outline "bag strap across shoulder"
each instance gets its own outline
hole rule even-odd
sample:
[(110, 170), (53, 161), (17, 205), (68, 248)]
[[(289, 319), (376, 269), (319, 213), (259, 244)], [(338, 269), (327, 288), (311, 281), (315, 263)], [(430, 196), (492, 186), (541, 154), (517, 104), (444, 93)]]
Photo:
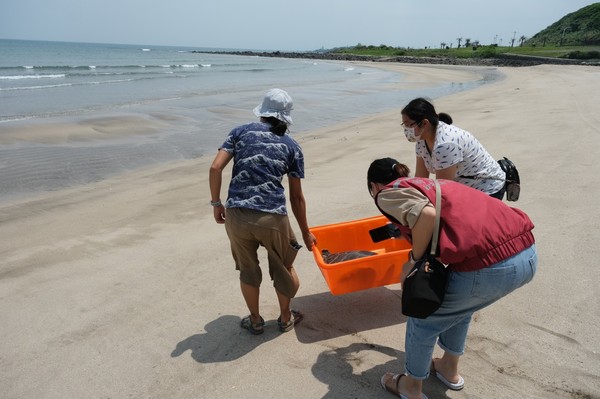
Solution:
[(437, 250), (437, 246), (439, 237), (440, 224), (441, 206), (441, 187), (438, 180), (434, 180), (435, 184), (436, 192), (436, 202), (435, 204), (436, 214), (433, 233), (431, 248), (430, 254), (434, 257)]
[(497, 162), (501, 168), (505, 173), (505, 179), (489, 176), (464, 176), (462, 175), (457, 177), (461, 178), (476, 180), (495, 180), (504, 181), (507, 183), (520, 183), (519, 173), (516, 167), (512, 161), (505, 157), (504, 158), (497, 161)]

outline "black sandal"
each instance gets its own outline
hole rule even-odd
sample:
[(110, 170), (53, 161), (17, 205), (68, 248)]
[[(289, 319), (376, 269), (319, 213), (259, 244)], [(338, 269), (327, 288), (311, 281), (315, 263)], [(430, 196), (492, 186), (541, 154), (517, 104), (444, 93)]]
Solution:
[(264, 328), (263, 328), (265, 324), (264, 320), (261, 316), (260, 319), (261, 320), (258, 324), (254, 325), (253, 326), (252, 320), (250, 315), (241, 320), (241, 328), (247, 329), (248, 331), (254, 335), (259, 335), (263, 333), (264, 333)]
[(278, 323), (279, 330), (282, 332), (287, 332), (293, 329), (296, 324), (297, 324), (303, 319), (304, 315), (299, 311), (295, 310), (291, 310), (291, 317), (289, 321), (285, 323), (281, 322), (281, 317), (279, 317), (277, 321)]

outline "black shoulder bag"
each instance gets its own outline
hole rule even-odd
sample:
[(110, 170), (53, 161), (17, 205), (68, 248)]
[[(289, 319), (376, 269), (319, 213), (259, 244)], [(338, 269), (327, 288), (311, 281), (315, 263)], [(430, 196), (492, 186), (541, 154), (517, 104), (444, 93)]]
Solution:
[[(516, 201), (519, 199), (520, 191), (520, 180), (519, 173), (516, 167), (512, 161), (505, 157), (497, 161), (502, 170), (505, 172), (505, 183), (504, 188), (506, 193), (506, 197), (507, 201)], [(463, 178), (479, 180), (484, 180), (488, 179), (493, 180), (503, 180), (494, 177), (482, 176), (462, 176), (461, 174), (460, 178)]]
[(502, 158), (504, 159), (498, 160), (498, 163), (506, 175), (506, 181), (505, 185), (506, 195), (507, 201), (516, 201), (519, 199), (520, 191), (520, 179), (518, 171), (516, 167), (512, 161), (505, 157)]
[(436, 215), (430, 253), (426, 255), (416, 263), (402, 285), (402, 313), (407, 316), (422, 319), (426, 318), (436, 311), (441, 305), (443, 301), (446, 289), (448, 272), (446, 266), (435, 258), (439, 238), (441, 206), (441, 189), (438, 181), (435, 179), (436, 195)]

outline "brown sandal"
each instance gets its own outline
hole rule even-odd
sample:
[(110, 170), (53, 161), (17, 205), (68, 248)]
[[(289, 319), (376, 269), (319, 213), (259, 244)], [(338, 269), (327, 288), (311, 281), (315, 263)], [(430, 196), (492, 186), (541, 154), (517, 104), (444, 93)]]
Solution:
[[(383, 375), (380, 382), (383, 389), (392, 394), (403, 399), (408, 399), (407, 397), (399, 392), (398, 385), (401, 378), (405, 376), (405, 374), (396, 374), (389, 372)], [(428, 399), (428, 397), (422, 392), (421, 395), (422, 399)], [(387, 383), (392, 382), (394, 383), (391, 385)]]

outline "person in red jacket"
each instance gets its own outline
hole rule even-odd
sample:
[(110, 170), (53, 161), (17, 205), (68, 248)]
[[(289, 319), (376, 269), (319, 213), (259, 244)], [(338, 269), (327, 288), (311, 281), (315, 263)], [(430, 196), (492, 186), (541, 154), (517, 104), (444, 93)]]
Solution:
[[(442, 193), (438, 257), (441, 262), (448, 265), (449, 274), (445, 297), (441, 307), (426, 319), (407, 318), (405, 343), (405, 373), (385, 373), (381, 380), (383, 388), (396, 395), (407, 398), (428, 398), (422, 392), (422, 382), (431, 372), (451, 390), (461, 390), (465, 383), (458, 370), (459, 359), (464, 352), (467, 333), (473, 313), (489, 305), (532, 280), (537, 268), (538, 259), (532, 230), (535, 226), (523, 211), (513, 208), (478, 190), (450, 180), (439, 180)], [(410, 260), (404, 264), (401, 279), (402, 283), (416, 261), (426, 254), (431, 241), (436, 213), (435, 206), (435, 185), (433, 180), (420, 177), (408, 177), (410, 172), (407, 166), (391, 158), (383, 158), (371, 162), (367, 176), (369, 191), (381, 213), (397, 226), (412, 245)], [(445, 351), (441, 358), (431, 359), (436, 342)]]

